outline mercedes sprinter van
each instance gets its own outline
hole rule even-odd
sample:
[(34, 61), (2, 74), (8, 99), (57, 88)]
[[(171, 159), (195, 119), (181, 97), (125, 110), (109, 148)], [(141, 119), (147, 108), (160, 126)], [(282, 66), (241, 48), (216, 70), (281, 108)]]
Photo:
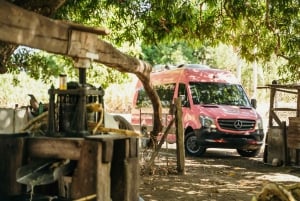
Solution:
[[(236, 149), (239, 155), (246, 157), (254, 157), (259, 153), (263, 144), (264, 135), (262, 119), (255, 109), (256, 105), (256, 101), (248, 98), (242, 86), (231, 72), (218, 69), (211, 68), (205, 65), (193, 64), (185, 64), (151, 73), (151, 81), (159, 96), (162, 104), (163, 124), (165, 128), (174, 116), (170, 115), (170, 108), (176, 98), (180, 98), (182, 107), (182, 119), (185, 137), (184, 142), (186, 153), (192, 156), (200, 156), (204, 154), (207, 148), (219, 148)], [(153, 115), (152, 105), (141, 83), (138, 81), (133, 101), (132, 114), (132, 124), (136, 130), (140, 130), (140, 132), (148, 137), (153, 125), (152, 117)], [(173, 128), (167, 138), (168, 143), (176, 143), (175, 128)]]

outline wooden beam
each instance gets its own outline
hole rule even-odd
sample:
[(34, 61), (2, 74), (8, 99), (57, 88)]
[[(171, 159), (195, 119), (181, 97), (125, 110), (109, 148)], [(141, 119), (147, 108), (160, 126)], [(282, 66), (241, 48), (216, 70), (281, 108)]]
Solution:
[(0, 40), (20, 45), (25, 45), (31, 47), (45, 50), (50, 52), (57, 53), (66, 53), (68, 45), (68, 27), (66, 24), (58, 22), (32, 12), (26, 10), (9, 3), (5, 1), (1, 0), (0, 3), (0, 25), (1, 29)]
[(297, 109), (295, 108), (273, 108), (273, 111), (297, 111)]
[[(271, 113), (269, 114), (272, 122), (273, 120), (274, 119), (279, 126), (282, 127), (282, 123), (278, 116), (277, 115), (274, 111), (275, 110), (270, 110), (269, 112)], [(273, 127), (273, 122), (272, 125)]]
[(28, 155), (31, 157), (46, 158), (58, 158), (63, 159), (78, 160), (80, 157), (80, 153), (83, 142), (83, 139), (79, 138), (58, 138), (40, 137), (36, 137), (34, 138), (29, 138), (26, 140), (27, 146)]
[[(96, 43), (98, 35), (104, 35), (108, 33), (108, 30), (101, 28), (95, 28), (69, 22), (54, 20), (16, 6), (5, 1), (0, 0), (0, 40), (20, 45), (23, 45), (47, 51), (49, 52), (83, 58), (90, 58), (88, 53), (90, 50), (91, 44)], [(81, 41), (71, 41), (73, 34), (77, 35), (84, 34)], [(69, 50), (70, 47), (79, 47), (77, 46), (83, 47), (84, 52), (80, 49), (74, 52)]]
[(297, 94), (297, 91), (287, 90), (282, 89), (278, 88), (276, 88), (276, 91), (286, 93), (293, 94)]

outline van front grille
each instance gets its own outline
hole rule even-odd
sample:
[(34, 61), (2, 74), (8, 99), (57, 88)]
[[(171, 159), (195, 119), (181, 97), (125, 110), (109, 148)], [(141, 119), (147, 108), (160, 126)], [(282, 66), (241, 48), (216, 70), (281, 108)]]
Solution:
[(223, 129), (230, 130), (241, 131), (245, 131), (254, 129), (255, 125), (255, 120), (251, 120), (237, 119), (218, 119), (218, 123), (221, 128)]

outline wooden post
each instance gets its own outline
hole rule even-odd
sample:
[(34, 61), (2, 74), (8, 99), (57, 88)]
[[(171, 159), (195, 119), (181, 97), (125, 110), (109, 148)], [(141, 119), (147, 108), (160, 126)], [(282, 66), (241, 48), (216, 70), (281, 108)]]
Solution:
[(176, 109), (175, 115), (176, 133), (176, 144), (177, 150), (176, 148), (177, 158), (177, 170), (179, 174), (185, 174), (185, 159), (184, 140), (184, 132), (182, 118), (182, 117), (181, 99), (177, 98), (175, 101)]
[(297, 112), (296, 117), (300, 117), (300, 89), (298, 89), (297, 92)]
[(97, 201), (111, 201), (111, 189), (110, 171), (112, 155), (112, 147), (113, 143), (112, 139), (106, 139), (106, 142), (100, 139), (96, 139), (90, 140), (88, 139), (84, 141), (81, 151), (80, 157), (75, 171), (72, 179), (71, 190), (71, 199), (79, 199), (94, 195), (96, 194)]
[(48, 133), (46, 133), (50, 136), (54, 136), (56, 131), (55, 116), (55, 96), (53, 92), (54, 90), (54, 86), (51, 86), (51, 87), (48, 92), (49, 94), (49, 103), (48, 120)]
[(114, 141), (113, 157), (111, 169), (111, 197), (113, 201), (138, 201), (139, 172), (138, 153), (138, 140), (135, 138), (126, 138), (124, 139), (118, 139)]
[(283, 137), (282, 135), (283, 141), (283, 152), (284, 150), (283, 157), (283, 165), (285, 166), (290, 164), (287, 163), (289, 163), (288, 159), (288, 155), (287, 140), (287, 126), (285, 121), (283, 121), (282, 124), (282, 133)]
[(111, 165), (113, 150), (113, 144), (114, 144), (113, 140), (102, 141), (102, 148), (101, 150), (98, 143), (98, 148), (97, 161), (96, 168), (97, 176), (96, 174), (97, 182), (96, 189), (97, 201), (107, 200), (110, 201), (111, 197), (111, 176), (110, 178)]
[(270, 129), (273, 125), (273, 118), (274, 104), (276, 92), (276, 88), (272, 87), (270, 89), (270, 100), (269, 115), (269, 127)]
[(94, 194), (96, 194), (96, 170), (98, 155), (100, 150), (102, 149), (98, 147), (101, 146), (96, 143), (95, 142), (86, 140), (83, 144), (82, 149), (81, 147), (80, 157), (78, 161), (77, 166), (75, 170), (72, 178), (71, 191), (71, 199), (78, 199)]

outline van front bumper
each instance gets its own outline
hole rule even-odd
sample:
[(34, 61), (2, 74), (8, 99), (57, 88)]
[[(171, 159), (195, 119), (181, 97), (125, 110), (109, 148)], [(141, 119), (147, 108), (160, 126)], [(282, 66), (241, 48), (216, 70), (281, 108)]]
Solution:
[(237, 134), (225, 133), (218, 131), (212, 131), (209, 129), (199, 129), (194, 131), (197, 138), (197, 143), (201, 146), (208, 148), (230, 148), (235, 149), (252, 150), (256, 150), (262, 147), (264, 138), (264, 134), (262, 130), (258, 130), (254, 132), (241, 134)]

